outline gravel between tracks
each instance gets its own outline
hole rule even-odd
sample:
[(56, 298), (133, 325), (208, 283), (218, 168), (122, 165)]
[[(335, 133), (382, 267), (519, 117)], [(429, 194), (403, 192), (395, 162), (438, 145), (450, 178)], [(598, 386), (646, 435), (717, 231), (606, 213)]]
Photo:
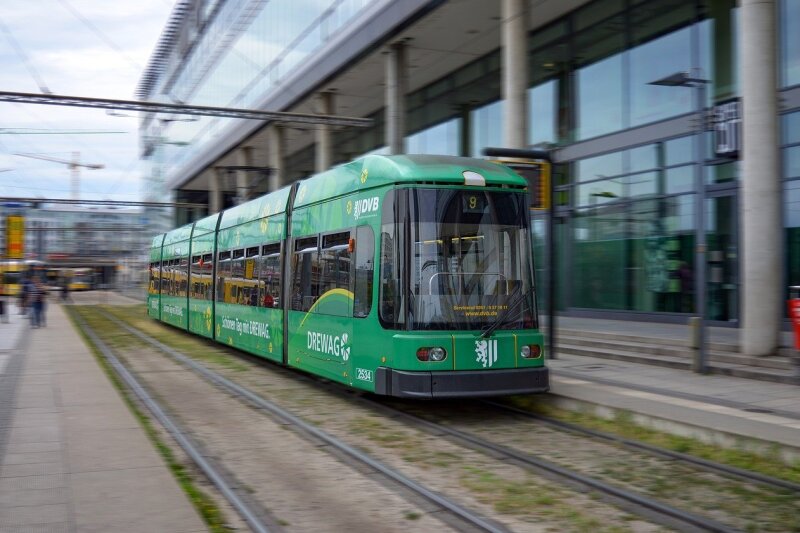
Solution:
[[(389, 419), (349, 400), (345, 395), (333, 394), (306, 380), (299, 379), (297, 374), (280, 368), (264, 367), (246, 359), (240, 361), (249, 371), (233, 370), (206, 357), (203, 363), (225, 376), (278, 403), (336, 436), (367, 451), (379, 460), (433, 489), (456, 499), (462, 503), (500, 521), (517, 531), (580, 531), (590, 529), (601, 531), (657, 531), (662, 529), (612, 506), (531, 473), (522, 468), (427, 434), (399, 421)], [(207, 344), (136, 316), (126, 315), (124, 310), (115, 310), (147, 333), (165, 336), (179, 335), (180, 343), (199, 343), (200, 350), (225, 352), (224, 348)], [(204, 409), (195, 423), (216, 419)], [(245, 461), (252, 453), (252, 448), (244, 448), (237, 459)], [(231, 420), (230, 432), (244, 421)], [(415, 522), (407, 526), (416, 529), (428, 529)], [(375, 507), (374, 498), (366, 501), (368, 506)], [(185, 354), (198, 350), (189, 350), (183, 345)]]

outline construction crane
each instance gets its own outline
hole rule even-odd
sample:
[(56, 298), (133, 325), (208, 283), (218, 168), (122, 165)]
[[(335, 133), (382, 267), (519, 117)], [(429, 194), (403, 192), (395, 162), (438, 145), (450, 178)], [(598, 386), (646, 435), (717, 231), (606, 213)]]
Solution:
[(71, 172), (71, 199), (77, 201), (79, 197), (80, 167), (92, 169), (103, 169), (105, 165), (99, 164), (80, 163), (80, 153), (76, 151), (72, 153), (72, 160), (66, 160), (38, 154), (22, 153), (15, 153), (14, 155), (48, 161), (67, 165)]

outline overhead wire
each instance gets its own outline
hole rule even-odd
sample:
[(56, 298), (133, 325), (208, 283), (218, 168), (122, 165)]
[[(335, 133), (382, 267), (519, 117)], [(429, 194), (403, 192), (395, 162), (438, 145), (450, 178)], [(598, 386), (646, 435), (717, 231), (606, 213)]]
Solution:
[(22, 47), (16, 39), (11, 31), (0, 18), (0, 28), (6, 36), (9, 42), (21, 59), (26, 68), (33, 78), (42, 93), (48, 94), (52, 94), (41, 75), (40, 75)]
[(58, 0), (60, 4), (72, 14), (76, 18), (88, 28), (106, 44), (121, 55), (128, 63), (132, 68), (138, 72), (142, 71), (144, 67), (131, 57), (119, 46), (95, 25), (85, 17), (66, 0)]

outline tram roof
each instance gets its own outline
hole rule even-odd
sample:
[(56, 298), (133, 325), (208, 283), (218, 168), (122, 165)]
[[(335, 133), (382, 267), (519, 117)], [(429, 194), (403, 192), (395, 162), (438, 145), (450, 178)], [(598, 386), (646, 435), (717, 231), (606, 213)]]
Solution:
[(233, 227), (243, 223), (264, 218), (285, 212), (289, 195), (290, 187), (283, 188), (224, 211), (219, 227), (221, 229)]
[(203, 218), (195, 222), (193, 233), (193, 237), (216, 231), (217, 224), (220, 214), (219, 212), (213, 214)]
[(295, 203), (296, 207), (339, 196), (350, 192), (392, 184), (423, 182), (433, 182), (438, 184), (465, 185), (464, 171), (471, 171), (479, 174), (484, 178), (486, 186), (506, 185), (524, 187), (528, 184), (525, 180), (507, 167), (481, 159), (454, 156), (432, 155), (369, 155), (304, 180), (300, 186)]
[(187, 240), (190, 238), (192, 229), (192, 224), (189, 224), (170, 231), (166, 233), (163, 244), (165, 246)]
[(166, 234), (161, 234), (154, 236), (151, 243), (151, 248), (159, 248), (162, 246), (165, 235)]

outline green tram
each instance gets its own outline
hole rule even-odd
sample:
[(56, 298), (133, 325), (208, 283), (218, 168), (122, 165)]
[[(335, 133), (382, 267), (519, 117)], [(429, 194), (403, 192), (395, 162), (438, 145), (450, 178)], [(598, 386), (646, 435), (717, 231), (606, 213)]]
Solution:
[(156, 237), (151, 244), (148, 313), (152, 318), (284, 365), (294, 367), (355, 388), (386, 395), (419, 398), (487, 396), (548, 391), (549, 382), (534, 295), (532, 254), (525, 180), (504, 166), (477, 159), (423, 155), (391, 156), (371, 155)]

